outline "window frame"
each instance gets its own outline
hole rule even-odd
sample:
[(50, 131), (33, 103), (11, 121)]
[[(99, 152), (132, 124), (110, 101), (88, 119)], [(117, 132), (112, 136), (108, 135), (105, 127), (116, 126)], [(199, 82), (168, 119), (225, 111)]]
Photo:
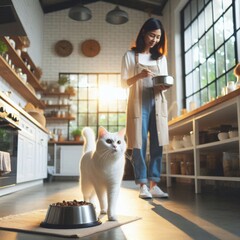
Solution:
[[(236, 20), (236, 11), (235, 9), (236, 5), (235, 0), (231, 1), (227, 8), (223, 8), (224, 0), (221, 0), (223, 12), (214, 20), (213, 0), (189, 0), (180, 12), (181, 24), (181, 46), (183, 59), (182, 63), (183, 81), (183, 107), (186, 108), (189, 106), (191, 101), (196, 102), (198, 107), (209, 101), (210, 101), (222, 95), (221, 89), (226, 86), (228, 81), (236, 80), (233, 74), (234, 68), (238, 61), (237, 42), (237, 32), (239, 32), (239, 26), (237, 29)], [(223, 42), (216, 48), (215, 34), (214, 30), (215, 30), (217, 22), (224, 18), (231, 9), (233, 21), (232, 28), (232, 32), (225, 40), (224, 35), (225, 28), (222, 29), (223, 33)], [(191, 41), (190, 46), (185, 41), (185, 36), (190, 34), (192, 37), (192, 31), (191, 31), (194, 21), (197, 21), (197, 26), (199, 26), (199, 19), (205, 14), (206, 10), (210, 5), (212, 13), (212, 21), (206, 30), (205, 25), (203, 33), (199, 36), (199, 28), (197, 28), (197, 40), (193, 43)], [(221, 74), (217, 75), (216, 55), (218, 51), (221, 52), (220, 50), (222, 47), (225, 54), (228, 41), (229, 43), (233, 37), (235, 39), (233, 45), (234, 63), (227, 69), (226, 58), (224, 55), (224, 70)], [(206, 38), (210, 31), (213, 31), (213, 51), (209, 55), (207, 52), (207, 42)], [(190, 60), (188, 55), (186, 59), (186, 54), (192, 56), (190, 51), (193, 51), (195, 45), (198, 52), (198, 62), (196, 66), (191, 66), (195, 62)], [(205, 58), (200, 59), (199, 50), (199, 45), (204, 37), (205, 39)], [(192, 18), (191, 12), (191, 8), (193, 1), (196, 6), (196, 15)], [(204, 70), (206, 74), (205, 85), (201, 81), (201, 77)], [(208, 71), (208, 67), (212, 67), (215, 73), (215, 76), (209, 76), (212, 71)], [(198, 80), (198, 82), (194, 81), (193, 73)], [(190, 16), (184, 15), (185, 12), (189, 12)], [(190, 71), (186, 71), (189, 66), (190, 64)], [(189, 86), (193, 88), (189, 92)], [(207, 20), (205, 16), (203, 20)]]
[[(120, 73), (68, 73), (60, 72), (59, 76), (63, 75), (68, 76), (69, 80), (68, 85), (74, 88), (76, 94), (71, 100), (72, 104), (76, 110), (76, 116), (75, 120), (72, 120), (68, 127), (68, 132), (70, 132), (76, 128), (82, 128), (86, 126), (92, 127), (96, 134), (98, 129), (101, 126), (105, 127), (109, 132), (117, 131), (125, 127), (126, 115), (127, 93), (127, 89), (123, 90), (121, 87), (120, 77)], [(116, 83), (112, 82), (114, 84), (108, 84), (120, 89), (121, 88), (124, 92), (125, 96), (123, 96), (123, 99), (117, 98), (116, 97), (117, 109), (109, 109), (109, 103), (107, 106), (106, 110), (101, 110), (100, 107), (99, 93), (99, 89), (102, 83), (100, 79), (102, 78), (104, 83), (104, 76), (106, 82), (110, 83), (111, 79), (114, 75), (115, 77)], [(99, 117), (104, 114), (107, 115), (107, 122), (104, 124), (100, 124), (99, 125), (100, 121)], [(116, 124), (111, 124), (109, 117), (112, 114), (116, 114), (115, 118), (117, 118)], [(98, 96), (94, 97), (90, 97), (89, 94), (94, 87)], [(81, 113), (82, 115), (86, 114), (86, 124), (81, 124)], [(96, 111), (90, 110), (90, 103), (95, 101)], [(90, 119), (91, 114), (96, 114), (96, 123), (91, 122)], [(86, 109), (82, 110), (80, 109), (81, 103), (86, 102)], [(84, 81), (84, 76), (86, 79), (86, 85), (84, 88), (84, 82), (81, 87), (81, 76)], [(125, 107), (120, 107), (120, 101), (125, 101)], [(94, 83), (94, 77), (96, 78), (96, 82), (91, 85), (91, 76)], [(85, 92), (84, 97), (79, 96), (84, 89)], [(120, 121), (119, 116), (122, 116), (124, 119)], [(74, 83), (71, 81), (76, 81)], [(119, 109), (121, 108), (121, 112)]]

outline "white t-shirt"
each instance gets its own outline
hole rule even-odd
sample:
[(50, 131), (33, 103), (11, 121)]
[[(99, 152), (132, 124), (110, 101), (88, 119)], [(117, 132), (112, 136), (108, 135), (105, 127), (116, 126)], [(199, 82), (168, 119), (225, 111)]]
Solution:
[[(121, 81), (122, 87), (126, 88), (129, 87), (126, 80), (132, 77), (136, 74), (135, 71), (136, 62), (135, 59), (135, 52), (132, 50), (128, 50), (124, 55), (122, 59), (121, 77)], [(138, 54), (139, 64), (147, 66), (156, 66), (158, 63), (158, 67), (160, 71), (159, 75), (168, 75), (167, 62), (166, 57), (164, 56), (157, 60), (152, 60), (150, 54), (144, 54), (140, 53)]]

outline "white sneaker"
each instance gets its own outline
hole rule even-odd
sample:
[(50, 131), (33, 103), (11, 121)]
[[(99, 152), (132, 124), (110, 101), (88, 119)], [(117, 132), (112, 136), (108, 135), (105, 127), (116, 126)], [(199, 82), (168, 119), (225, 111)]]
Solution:
[(150, 188), (150, 191), (149, 191), (152, 196), (152, 197), (161, 198), (167, 198), (169, 197), (168, 193), (163, 192), (158, 186), (154, 186), (151, 190)]
[(144, 185), (140, 187), (140, 189), (139, 198), (146, 199), (151, 199), (152, 198), (152, 194), (150, 193), (146, 185)]

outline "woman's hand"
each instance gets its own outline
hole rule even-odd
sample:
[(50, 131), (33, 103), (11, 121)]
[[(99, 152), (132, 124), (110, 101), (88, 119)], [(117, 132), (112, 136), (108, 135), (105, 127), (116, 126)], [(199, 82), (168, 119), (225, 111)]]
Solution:
[(153, 77), (154, 76), (154, 72), (153, 74), (150, 70), (146, 69), (143, 69), (142, 71), (131, 78), (130, 77), (127, 81), (127, 84), (130, 86), (134, 84), (141, 79), (149, 77)]
[(170, 88), (170, 86), (160, 85), (156, 86), (153, 87), (155, 88), (159, 91), (164, 91)]
[(154, 72), (153, 74), (150, 70), (146, 69), (143, 69), (139, 74), (140, 79), (149, 77), (153, 77), (154, 76)]

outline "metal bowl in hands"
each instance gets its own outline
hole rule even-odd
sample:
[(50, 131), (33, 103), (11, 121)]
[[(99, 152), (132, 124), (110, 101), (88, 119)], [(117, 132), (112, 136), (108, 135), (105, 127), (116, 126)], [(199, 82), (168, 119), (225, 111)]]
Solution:
[(172, 86), (174, 84), (174, 80), (173, 77), (169, 76), (165, 76), (164, 75), (160, 76), (155, 76), (151, 79), (153, 80), (153, 85), (155, 86), (159, 86), (164, 85), (162, 86), (168, 87)]
[(64, 229), (83, 228), (96, 226), (101, 224), (101, 222), (97, 219), (95, 209), (93, 205), (93, 204), (87, 202), (81, 201), (79, 202), (75, 200), (68, 202), (64, 201), (61, 203), (55, 203), (50, 205), (47, 212), (44, 222), (41, 223), (40, 226), (45, 228)]

